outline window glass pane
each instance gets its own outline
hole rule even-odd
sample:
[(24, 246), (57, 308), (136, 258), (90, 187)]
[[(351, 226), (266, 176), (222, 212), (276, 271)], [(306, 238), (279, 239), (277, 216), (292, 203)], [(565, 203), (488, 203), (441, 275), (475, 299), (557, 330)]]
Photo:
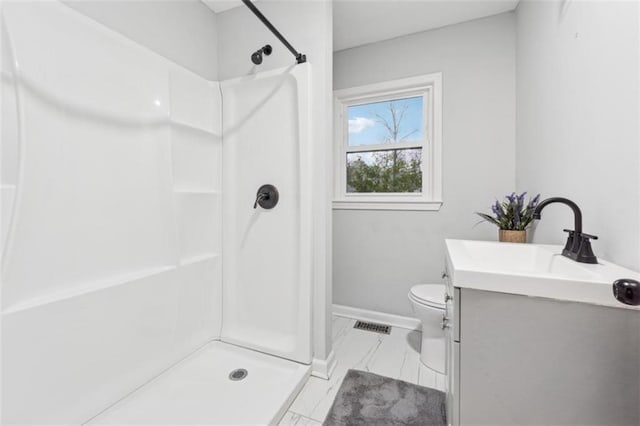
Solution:
[(348, 145), (353, 146), (400, 142), (423, 141), (423, 97), (418, 97), (404, 98), (387, 101), (352, 106), (348, 106)]
[(422, 189), (422, 176), (421, 165), (422, 157), (421, 148), (414, 149), (391, 150), (353, 153), (347, 153), (347, 193), (420, 193)]

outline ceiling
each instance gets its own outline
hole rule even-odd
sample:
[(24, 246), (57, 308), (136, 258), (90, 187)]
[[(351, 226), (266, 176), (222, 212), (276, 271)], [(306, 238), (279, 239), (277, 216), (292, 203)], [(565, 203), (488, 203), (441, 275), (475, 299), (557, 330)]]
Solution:
[[(520, 0), (333, 0), (333, 33), (334, 43), (333, 50), (336, 51), (454, 24), (514, 10)], [(242, 5), (240, 0), (201, 0), (215, 12), (219, 13)]]
[[(242, 2), (239, 0), (202, 0), (206, 5), (216, 13), (218, 13), (226, 11), (242, 5)], [(254, 2), (258, 0), (252, 0)]]
[(334, 52), (340, 50), (445, 26), (514, 10), (519, 0), (415, 0), (411, 1), (403, 0), (379, 0), (375, 1), (357, 0), (334, 0), (333, 21)]

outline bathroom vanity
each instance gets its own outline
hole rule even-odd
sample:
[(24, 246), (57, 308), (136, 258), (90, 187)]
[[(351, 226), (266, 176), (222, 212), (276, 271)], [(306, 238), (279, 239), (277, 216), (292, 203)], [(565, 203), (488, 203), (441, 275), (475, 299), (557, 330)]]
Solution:
[(448, 423), (454, 425), (497, 424), (640, 424), (640, 311), (637, 307), (620, 304), (613, 296), (611, 284), (618, 278), (639, 278), (640, 274), (604, 261), (594, 265), (580, 264), (560, 255), (562, 246), (454, 240), (446, 240), (447, 252), (445, 277), (447, 282), (446, 311), (442, 327), (447, 329)]

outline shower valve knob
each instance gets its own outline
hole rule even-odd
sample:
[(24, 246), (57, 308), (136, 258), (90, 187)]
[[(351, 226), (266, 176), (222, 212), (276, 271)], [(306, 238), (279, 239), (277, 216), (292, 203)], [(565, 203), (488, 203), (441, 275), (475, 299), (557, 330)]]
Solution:
[(277, 204), (279, 200), (279, 195), (278, 191), (276, 187), (270, 184), (265, 184), (260, 187), (257, 192), (256, 197), (253, 208), (256, 209), (258, 205), (264, 209), (268, 210), (274, 208)]

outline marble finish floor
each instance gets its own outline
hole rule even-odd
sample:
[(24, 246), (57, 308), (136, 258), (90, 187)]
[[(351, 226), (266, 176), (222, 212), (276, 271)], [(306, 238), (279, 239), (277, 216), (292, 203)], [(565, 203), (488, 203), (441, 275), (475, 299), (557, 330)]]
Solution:
[(381, 334), (354, 329), (355, 319), (333, 316), (333, 347), (337, 362), (335, 370), (329, 381), (311, 376), (279, 424), (289, 426), (320, 425), (328, 412), (347, 371), (352, 368), (366, 371), (445, 391), (445, 376), (430, 369), (421, 364), (419, 358), (421, 335), (419, 331), (393, 327), (390, 335)]

